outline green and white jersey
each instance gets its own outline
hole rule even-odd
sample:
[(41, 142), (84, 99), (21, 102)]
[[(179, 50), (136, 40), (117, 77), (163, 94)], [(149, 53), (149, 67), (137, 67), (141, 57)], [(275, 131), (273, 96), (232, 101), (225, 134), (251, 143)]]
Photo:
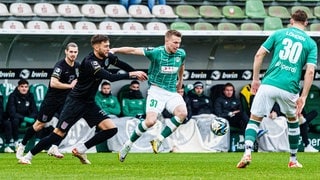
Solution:
[(167, 53), (164, 46), (158, 46), (160, 47), (150, 48), (144, 48), (144, 54), (151, 62), (149, 66), (148, 73), (149, 83), (152, 84), (156, 85), (164, 89), (172, 92), (176, 92), (176, 86), (178, 75), (178, 71), (181, 66), (184, 62), (186, 54), (184, 50), (182, 49), (178, 49), (176, 53), (172, 54)]
[(283, 29), (274, 32), (261, 46), (266, 49), (269, 53), (272, 51), (274, 52), (271, 62), (266, 72), (262, 81), (262, 84), (266, 84), (274, 86), (292, 93), (299, 93), (300, 89), (299, 84), (302, 74), (302, 70), (306, 64), (313, 64), (315, 67), (317, 63), (317, 46), (314, 40), (307, 35), (304, 31), (294, 27)]

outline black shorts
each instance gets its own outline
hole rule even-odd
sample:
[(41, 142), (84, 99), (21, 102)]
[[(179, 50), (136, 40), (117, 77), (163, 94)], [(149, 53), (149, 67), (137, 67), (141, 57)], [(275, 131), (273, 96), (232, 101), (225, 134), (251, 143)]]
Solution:
[(100, 122), (106, 119), (109, 119), (109, 117), (94, 101), (90, 102), (86, 102), (69, 96), (67, 98), (64, 106), (59, 117), (59, 121), (57, 125), (57, 126), (61, 131), (66, 132), (81, 118), (84, 118), (87, 123), (91, 127), (97, 126)]
[(63, 107), (64, 103), (64, 99), (62, 100), (57, 98), (53, 99), (49, 98), (46, 98), (41, 104), (39, 112), (37, 116), (37, 120), (41, 122), (46, 123), (52, 120), (53, 116), (56, 114), (60, 114), (61, 111)]

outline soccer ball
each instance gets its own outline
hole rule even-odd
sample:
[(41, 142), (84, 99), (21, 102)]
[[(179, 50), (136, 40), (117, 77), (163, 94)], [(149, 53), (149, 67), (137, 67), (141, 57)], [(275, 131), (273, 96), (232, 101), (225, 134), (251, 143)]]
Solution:
[(211, 126), (211, 130), (214, 134), (218, 136), (222, 136), (225, 135), (228, 131), (228, 124), (224, 118), (220, 118), (218, 117), (212, 121)]

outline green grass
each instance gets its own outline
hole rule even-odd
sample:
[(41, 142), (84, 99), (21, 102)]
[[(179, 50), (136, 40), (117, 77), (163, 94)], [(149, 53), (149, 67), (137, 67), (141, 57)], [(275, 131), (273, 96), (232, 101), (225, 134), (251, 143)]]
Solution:
[(289, 169), (287, 165), (289, 157), (289, 153), (254, 153), (252, 157), (254, 161), (245, 169), (237, 169), (236, 165), (243, 153), (164, 153), (160, 154), (144, 153), (130, 153), (123, 164), (118, 161), (116, 153), (104, 153), (88, 154), (88, 157), (92, 163), (91, 165), (82, 165), (77, 158), (71, 156), (71, 154), (65, 154), (65, 159), (56, 159), (52, 157), (48, 157), (45, 153), (38, 154), (32, 161), (32, 165), (22, 165), (18, 164), (14, 154), (8, 154), (0, 153), (0, 179), (53, 179), (57, 180), (64, 179), (90, 179), (94, 180), (99, 179), (196, 179), (291, 179), (320, 179), (319, 165), (320, 165), (320, 153), (298, 153), (299, 161), (305, 166), (301, 169)]

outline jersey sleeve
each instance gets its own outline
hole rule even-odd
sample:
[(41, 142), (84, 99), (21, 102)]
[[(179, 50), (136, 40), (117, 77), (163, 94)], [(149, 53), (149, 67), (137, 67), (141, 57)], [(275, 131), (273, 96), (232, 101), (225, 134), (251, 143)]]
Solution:
[(274, 47), (275, 39), (276, 41), (277, 32), (274, 33), (268, 37), (266, 41), (262, 44), (262, 47), (269, 53), (271, 52), (273, 47)]
[(54, 78), (60, 79), (61, 76), (63, 71), (61, 66), (56, 65), (53, 70), (53, 74), (52, 72), (51, 77), (56, 77)]
[(316, 43), (315, 43), (312, 39), (310, 45), (310, 53), (308, 54), (307, 61), (308, 64), (314, 64), (316, 67), (317, 63), (318, 51)]

